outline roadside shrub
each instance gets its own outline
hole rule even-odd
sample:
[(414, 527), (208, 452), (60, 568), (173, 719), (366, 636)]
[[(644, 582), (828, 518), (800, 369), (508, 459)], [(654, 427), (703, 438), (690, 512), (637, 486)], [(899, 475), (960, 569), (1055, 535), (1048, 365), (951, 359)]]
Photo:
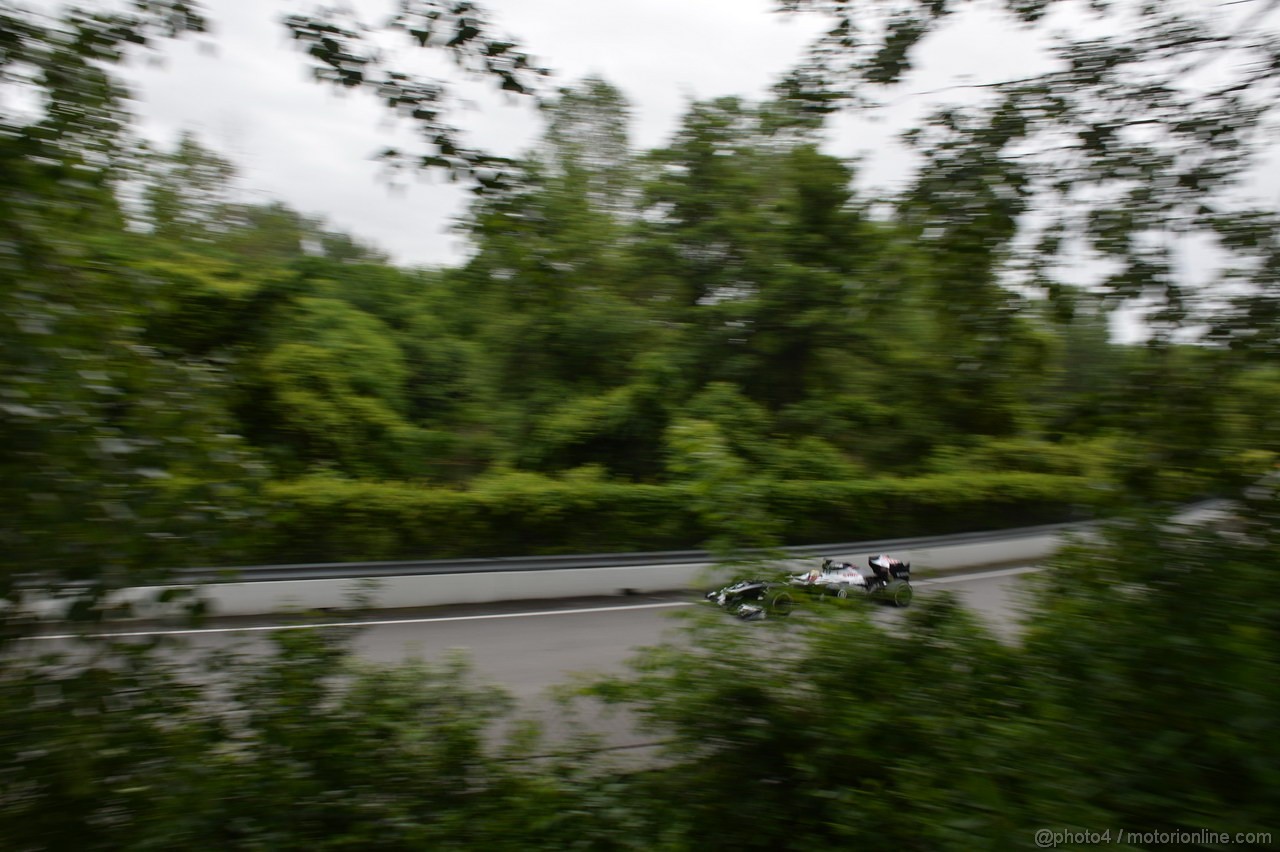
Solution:
[[(384, 560), (424, 558), (452, 558), (699, 549), (715, 534), (702, 504), (716, 495), (697, 494), (692, 485), (641, 485), (515, 475), (487, 481), (484, 487), (466, 492), (398, 483), (373, 483), (318, 477), (273, 484), (268, 492), (273, 501), (269, 542), (257, 558), (265, 562)], [(1088, 514), (1105, 495), (1083, 478), (1029, 473), (1000, 473), (836, 481), (798, 481), (752, 480), (767, 515), (779, 521), (782, 543), (796, 544), (878, 539), (1002, 528), (1078, 519)]]

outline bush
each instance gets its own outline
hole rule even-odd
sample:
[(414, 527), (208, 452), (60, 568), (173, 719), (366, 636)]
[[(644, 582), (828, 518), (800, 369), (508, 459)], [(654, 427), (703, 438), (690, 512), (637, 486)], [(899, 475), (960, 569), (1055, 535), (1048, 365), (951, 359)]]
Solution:
[(265, 561), (339, 561), (479, 557), (672, 549), (701, 540), (686, 509), (688, 496), (682, 488), (591, 482), (559, 482), (533, 477), (513, 477), (500, 488), (491, 483), (479, 490), (463, 491), (427, 488), (408, 484), (358, 482), (324, 478), (310, 478), (272, 485), (268, 492), (277, 500), (271, 542), (259, 558)]
[(1079, 519), (1089, 514), (1089, 507), (1099, 505), (1106, 495), (1083, 478), (1029, 473), (994, 473), (874, 479), (855, 482), (781, 483), (772, 488), (771, 514), (784, 520), (787, 544), (798, 544), (921, 536), (1033, 525)]
[[(767, 640), (712, 611), (688, 613), (685, 634), (643, 651), (628, 674), (600, 680), (585, 692), (628, 710), (665, 749), (662, 764), (636, 778), (627, 800), (648, 821), (640, 836), (675, 837), (671, 849), (1030, 849), (1037, 827), (1111, 832), (1111, 841), (1126, 848), (1156, 848), (1126, 833), (1256, 833), (1259, 847), (1274, 841), (1274, 815), (1280, 810), (1280, 741), (1271, 733), (1280, 708), (1280, 625), (1274, 616), (1280, 591), (1280, 476), (1254, 487), (1251, 506), (1236, 506), (1236, 531), (1179, 525), (1150, 515), (1104, 525), (1101, 541), (1065, 548), (1033, 582), (1016, 641), (1002, 641), (948, 591), (934, 590), (888, 625), (863, 608), (824, 611), (824, 617), (772, 621)], [(1210, 841), (1184, 843), (1199, 848), (1222, 848)]]
[[(513, 474), (471, 491), (436, 489), (400, 483), (375, 483), (316, 477), (275, 484), (268, 490), (275, 503), (270, 540), (258, 557), (263, 562), (384, 560), (649, 551), (699, 548), (716, 533), (700, 506), (705, 500), (685, 485), (656, 486), (586, 481), (563, 481)], [(1102, 493), (1080, 478), (1026, 473), (1002, 473), (856, 481), (752, 482), (768, 516), (780, 520), (784, 544), (863, 540), (1003, 528), (1076, 519), (1098, 502)]]
[(927, 466), (930, 471), (939, 473), (1011, 472), (1015, 471), (1089, 477), (1098, 480), (1112, 479), (1121, 461), (1122, 441), (1118, 436), (1104, 436), (1087, 439), (1054, 442), (1024, 438), (986, 438), (965, 446), (951, 446), (938, 450), (929, 458)]

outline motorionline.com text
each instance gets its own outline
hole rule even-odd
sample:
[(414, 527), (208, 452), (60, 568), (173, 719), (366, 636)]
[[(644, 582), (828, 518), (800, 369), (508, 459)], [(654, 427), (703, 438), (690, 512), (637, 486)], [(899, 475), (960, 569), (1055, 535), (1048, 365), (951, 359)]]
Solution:
[(1271, 844), (1271, 832), (1223, 832), (1206, 830), (1152, 831), (1133, 831), (1122, 829), (1108, 829), (1100, 831), (1065, 829), (1060, 830), (1043, 828), (1035, 833), (1036, 846), (1043, 848), (1054, 848), (1071, 845), (1106, 844), (1111, 843), (1147, 846), (1193, 844), (1201, 845), (1216, 844)]

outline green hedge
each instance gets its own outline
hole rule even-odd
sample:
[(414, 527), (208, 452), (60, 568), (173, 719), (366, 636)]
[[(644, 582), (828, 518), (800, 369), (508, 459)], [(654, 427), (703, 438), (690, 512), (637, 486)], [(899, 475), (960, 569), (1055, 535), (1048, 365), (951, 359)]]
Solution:
[(594, 483), (570, 483), (515, 487), (477, 492), (428, 488), (405, 484), (306, 479), (272, 485), (269, 491), (274, 500), (271, 552), (262, 554), (263, 561), (339, 561), (529, 555), (674, 549), (699, 541), (701, 532), (685, 507), (688, 501), (682, 488)]
[(1062, 475), (1009, 472), (1004, 473), (937, 475), (912, 478), (882, 478), (849, 482), (781, 482), (770, 487), (768, 513), (782, 521), (786, 544), (808, 544), (946, 534), (980, 530), (1018, 527), (1081, 519), (1092, 515), (1104, 502), (1106, 493), (1082, 478)]
[[(479, 491), (458, 491), (399, 484), (312, 478), (272, 484), (271, 534), (256, 557), (264, 562), (388, 560), (667, 550), (699, 547), (713, 535), (698, 516), (689, 490), (683, 485), (652, 486), (586, 482), (513, 483), (512, 487)], [(843, 482), (764, 482), (758, 490), (769, 514), (781, 520), (785, 545), (938, 534), (1036, 524), (1080, 518), (1099, 504), (1099, 491), (1082, 478), (1028, 473), (999, 473)]]

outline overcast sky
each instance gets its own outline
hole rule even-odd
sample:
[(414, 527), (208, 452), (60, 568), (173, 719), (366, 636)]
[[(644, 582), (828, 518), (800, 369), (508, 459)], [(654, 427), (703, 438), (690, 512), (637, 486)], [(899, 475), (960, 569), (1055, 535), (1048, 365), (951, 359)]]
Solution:
[[(390, 191), (371, 156), (386, 146), (413, 140), (407, 129), (390, 123), (384, 110), (361, 94), (343, 96), (310, 80), (303, 56), (290, 46), (280, 19), (288, 11), (308, 6), (287, 0), (204, 0), (216, 30), (211, 38), (166, 45), (151, 63), (135, 63), (130, 72), (143, 134), (167, 145), (183, 130), (190, 130), (241, 168), (245, 185), (263, 198), (278, 198), (304, 212), (324, 215), (333, 225), (379, 245), (402, 263), (435, 265), (457, 262), (465, 254), (465, 242), (449, 228), (466, 203), (466, 192), (434, 176), (413, 182), (402, 191)], [(773, 14), (773, 0), (650, 0), (602, 2), (583, 0), (490, 0), (486, 4), (501, 31), (514, 35), (565, 84), (596, 73), (622, 90), (633, 106), (632, 140), (639, 149), (658, 146), (668, 140), (690, 101), (731, 94), (759, 99), (798, 59), (823, 22), (816, 18)], [(931, 90), (964, 75), (975, 81), (1021, 76), (1043, 64), (1032, 41), (985, 14), (964, 14), (950, 24), (945, 35), (927, 41), (928, 69), (904, 86), (904, 93)], [(930, 103), (929, 97), (905, 97), (882, 123), (846, 117), (833, 121), (828, 150), (836, 155), (864, 157), (863, 183), (870, 188), (891, 189), (906, 180), (910, 162), (893, 137)], [(477, 105), (455, 119), (478, 145), (505, 154), (520, 154), (535, 141), (542, 127), (527, 98), (507, 103), (475, 86), (463, 87)], [(392, 0), (361, 0), (363, 18), (377, 22), (390, 12)], [(426, 70), (448, 70), (432, 52), (405, 50), (408, 59)]]
[[(452, 226), (465, 209), (469, 193), (438, 175), (422, 176), (400, 189), (389, 188), (372, 156), (391, 145), (413, 145), (412, 131), (389, 120), (386, 110), (361, 93), (342, 95), (311, 80), (305, 58), (292, 46), (280, 21), (287, 12), (312, 9), (311, 0), (201, 0), (215, 27), (211, 38), (165, 44), (151, 63), (137, 62), (126, 72), (135, 87), (142, 134), (167, 145), (186, 129), (239, 166), (245, 187), (259, 200), (277, 199), (380, 247), (403, 265), (451, 265), (466, 258), (468, 243)], [(484, 0), (499, 33), (515, 36), (541, 63), (557, 72), (554, 85), (568, 85), (594, 73), (620, 88), (632, 105), (632, 143), (640, 150), (668, 141), (691, 100), (730, 95), (759, 99), (795, 63), (825, 22), (821, 18), (775, 14), (771, 0)], [(829, 122), (827, 152), (860, 161), (859, 182), (863, 193), (894, 192), (910, 179), (913, 160), (895, 138), (941, 102), (982, 96), (981, 89), (956, 89), (956, 83), (980, 83), (1019, 78), (1050, 69), (1042, 31), (1089, 26), (1072, 4), (1056, 5), (1048, 24), (1029, 34), (987, 4), (975, 3), (954, 15), (912, 54), (919, 68), (888, 96), (891, 106), (873, 119), (843, 113)], [(508, 156), (524, 153), (539, 136), (542, 127), (529, 99), (496, 97), (492, 85), (463, 84), (458, 91), (475, 104), (451, 121), (469, 131), (474, 146)], [(1191, 240), (1183, 253), (1183, 275), (1207, 283), (1217, 262), (1214, 253)], [(397, 63), (444, 77), (452, 70), (440, 52), (405, 48)], [(1280, 199), (1280, 157), (1276, 155), (1249, 185), (1269, 200)], [(379, 24), (389, 16), (396, 0), (354, 0), (362, 20)], [(1255, 4), (1228, 0), (1182, 0), (1195, 9), (1212, 2), (1214, 14), (1248, 16)], [(1082, 257), (1066, 271), (1074, 284), (1099, 278), (1106, 267)], [(1120, 339), (1136, 339), (1142, 331), (1124, 311), (1114, 321)]]

